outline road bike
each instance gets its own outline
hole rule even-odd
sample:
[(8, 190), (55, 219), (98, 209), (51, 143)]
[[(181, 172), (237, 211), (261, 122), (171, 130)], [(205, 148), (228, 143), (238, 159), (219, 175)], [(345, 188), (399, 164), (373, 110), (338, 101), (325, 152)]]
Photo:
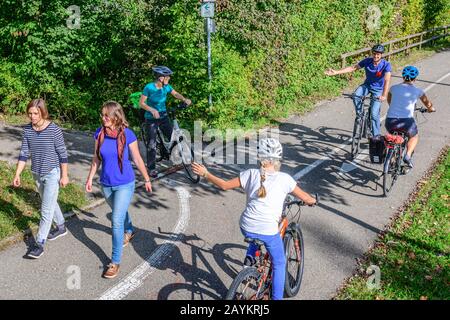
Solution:
[[(283, 206), (283, 211), (279, 225), (279, 231), (283, 241), (286, 260), (286, 275), (284, 289), (285, 296), (290, 297), (295, 296), (300, 290), (304, 267), (304, 245), (302, 233), (300, 228), (299, 221), (301, 214), (301, 206), (306, 205), (303, 201), (297, 200), (292, 196), (288, 194)], [(256, 263), (252, 266), (244, 268), (237, 274), (230, 287), (226, 296), (226, 300), (270, 300), (272, 295), (272, 264), (270, 255), (266, 249), (263, 241), (251, 238), (244, 238), (245, 242), (255, 244), (258, 248), (255, 255), (256, 259)], [(316, 193), (316, 206), (320, 199)], [(292, 209), (295, 204), (298, 210)]]

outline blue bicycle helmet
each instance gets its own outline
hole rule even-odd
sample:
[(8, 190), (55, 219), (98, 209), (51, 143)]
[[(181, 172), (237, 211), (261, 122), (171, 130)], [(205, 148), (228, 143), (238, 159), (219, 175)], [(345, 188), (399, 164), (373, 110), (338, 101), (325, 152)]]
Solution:
[(407, 66), (403, 69), (402, 74), (402, 78), (403, 76), (404, 80), (409, 81), (413, 80), (419, 75), (419, 71), (416, 67), (412, 66)]
[(169, 76), (173, 74), (173, 71), (167, 67), (165, 66), (155, 66), (157, 67), (153, 67), (152, 69), (156, 77), (167, 76)]
[(385, 49), (383, 45), (379, 44), (376, 44), (376, 45), (372, 47), (372, 52), (375, 52), (384, 53)]

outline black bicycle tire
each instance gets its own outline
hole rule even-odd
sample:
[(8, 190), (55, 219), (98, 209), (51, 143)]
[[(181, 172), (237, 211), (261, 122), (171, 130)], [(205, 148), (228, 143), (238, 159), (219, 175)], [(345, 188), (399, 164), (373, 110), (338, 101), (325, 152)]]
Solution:
[(167, 152), (165, 148), (164, 143), (162, 139), (161, 134), (162, 134), (159, 129), (157, 129), (156, 136), (156, 154), (155, 161), (158, 162), (162, 161), (164, 157), (164, 156)]
[[(361, 120), (357, 118), (355, 118), (354, 126), (353, 131), (352, 141), (351, 152), (351, 158), (354, 159), (358, 155), (360, 146), (360, 142), (362, 137), (361, 127)], [(359, 137), (360, 138), (356, 138), (358, 133)]]
[[(386, 198), (388, 195), (392, 190), (394, 186), (397, 179), (398, 174), (397, 161), (398, 156), (397, 153), (397, 149), (393, 149), (388, 151), (388, 154), (385, 161), (388, 161), (387, 168), (384, 168), (383, 177), (383, 194)], [(393, 156), (395, 160), (394, 163), (395, 167), (393, 169), (391, 165), (392, 163), (392, 158)], [(388, 183), (389, 174), (390, 175), (392, 175), (390, 183)], [(388, 184), (390, 185), (388, 189)]]
[(149, 142), (147, 138), (146, 124), (144, 123), (142, 123), (140, 128), (141, 128), (140, 134), (142, 142), (143, 142), (147, 150)]
[[(284, 237), (283, 242), (285, 250), (286, 264), (286, 273), (284, 290), (286, 297), (292, 297), (298, 294), (301, 286), (302, 279), (304, 268), (304, 245), (303, 238), (301, 230), (298, 226), (297, 226), (286, 232)], [(296, 277), (293, 282), (290, 281), (289, 264), (290, 255), (288, 251), (288, 242), (294, 240), (294, 237), (297, 237), (299, 241), (300, 251), (300, 261), (296, 267), (297, 271)], [(294, 285), (291, 284), (294, 283)]]
[(261, 275), (255, 267), (247, 267), (249, 268), (245, 268), (239, 272), (235, 278), (230, 286), (230, 287), (225, 298), (225, 300), (236, 300), (235, 296), (240, 285), (248, 278), (252, 277), (256, 280), (256, 284), (258, 284), (260, 280), (261, 276)]
[[(195, 184), (197, 184), (200, 180), (200, 176), (195, 174), (189, 170), (194, 159), (194, 153), (192, 147), (193, 146), (188, 146), (186, 142), (182, 141), (181, 140), (182, 145), (184, 143), (185, 145), (189, 147), (191, 155), (191, 163), (188, 164), (183, 162), (183, 157), (181, 157), (183, 166), (187, 174), (189, 180)], [(176, 145), (175, 143), (174, 148)]]

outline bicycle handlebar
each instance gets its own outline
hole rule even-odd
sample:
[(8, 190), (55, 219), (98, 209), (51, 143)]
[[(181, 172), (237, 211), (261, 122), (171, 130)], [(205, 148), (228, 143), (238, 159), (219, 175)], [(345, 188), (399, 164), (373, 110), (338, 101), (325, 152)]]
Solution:
[(344, 97), (350, 98), (354, 99), (352, 98), (360, 98), (364, 101), (366, 99), (368, 99), (372, 101), (378, 101), (382, 102), (379, 99), (379, 97), (375, 97), (367, 95), (365, 96), (361, 96), (353, 94), (343, 94)]
[(189, 106), (184, 102), (183, 102), (179, 104), (174, 107), (171, 108), (166, 111), (169, 113), (173, 113), (178, 110), (183, 110), (188, 108)]
[(415, 107), (414, 111), (418, 111), (422, 113), (424, 113), (428, 112), (428, 109), (424, 107)]
[[(306, 206), (307, 204), (302, 200), (294, 200), (286, 203), (286, 207), (289, 207), (295, 204), (299, 206)], [(314, 206), (319, 204), (319, 196), (316, 192), (315, 196), (316, 202), (314, 205), (308, 205), (310, 206)]]

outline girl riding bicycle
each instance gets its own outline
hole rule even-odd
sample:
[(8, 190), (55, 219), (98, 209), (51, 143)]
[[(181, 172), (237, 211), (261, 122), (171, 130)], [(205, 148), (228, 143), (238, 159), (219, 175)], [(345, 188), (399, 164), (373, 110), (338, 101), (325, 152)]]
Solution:
[[(288, 174), (280, 172), (282, 153), (282, 147), (279, 141), (272, 138), (260, 140), (258, 148), (259, 169), (251, 169), (241, 172), (239, 176), (227, 181), (213, 175), (202, 165), (193, 162), (192, 168), (194, 173), (202, 176), (223, 190), (238, 188), (243, 188), (247, 196), (247, 204), (240, 218), (241, 233), (246, 237), (263, 241), (272, 259), (273, 271), (272, 299), (280, 301), (283, 297), (286, 264), (283, 243), (279, 231), (279, 223), (283, 208), (283, 204), (287, 194), (291, 193), (309, 205), (315, 205), (316, 199), (298, 187), (295, 180)], [(255, 259), (256, 244), (249, 244), (244, 264), (250, 266)]]
[(414, 85), (416, 79), (419, 74), (419, 70), (413, 66), (407, 66), (402, 70), (403, 83), (392, 86), (388, 94), (388, 101), (389, 107), (385, 124), (386, 128), (390, 134), (395, 131), (403, 130), (409, 138), (407, 146), (407, 151), (403, 160), (411, 169), (413, 165), (411, 158), (418, 141), (418, 129), (414, 117), (414, 112), (416, 103), (420, 99), (429, 112), (435, 112), (435, 109), (423, 90)]

